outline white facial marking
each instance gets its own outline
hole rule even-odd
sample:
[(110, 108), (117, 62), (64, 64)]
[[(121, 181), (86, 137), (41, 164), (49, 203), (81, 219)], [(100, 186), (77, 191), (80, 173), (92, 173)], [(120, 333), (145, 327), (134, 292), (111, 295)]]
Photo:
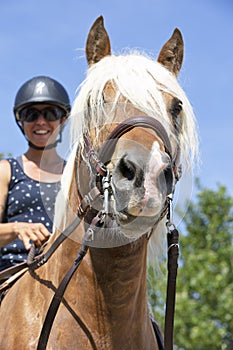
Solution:
[[(152, 148), (149, 160), (148, 167), (145, 177), (144, 185), (145, 189), (145, 195), (143, 200), (144, 208), (142, 214), (151, 216), (157, 214), (157, 211), (161, 209), (163, 198), (164, 188), (159, 188), (158, 179), (160, 174), (167, 165), (167, 162), (163, 154), (160, 149), (158, 141), (155, 141)], [(166, 183), (163, 184), (166, 186)]]

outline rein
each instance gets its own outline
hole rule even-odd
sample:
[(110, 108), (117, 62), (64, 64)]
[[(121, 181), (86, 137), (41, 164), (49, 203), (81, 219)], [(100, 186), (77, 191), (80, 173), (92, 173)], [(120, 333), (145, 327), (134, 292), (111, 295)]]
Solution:
[(174, 225), (170, 221), (170, 210), (171, 202), (168, 209), (168, 213), (167, 218), (168, 218), (167, 227), (167, 271), (168, 271), (167, 278), (166, 304), (165, 315), (164, 340), (164, 350), (173, 350), (173, 342), (174, 324), (175, 308), (176, 286), (176, 280), (178, 267), (179, 247), (179, 235), (178, 231)]
[[(112, 131), (107, 139), (101, 147), (98, 158), (93, 148), (90, 139), (86, 136), (84, 136), (85, 149), (92, 168), (94, 168), (98, 176), (102, 178), (102, 191), (95, 186), (82, 200), (79, 207), (76, 219), (60, 234), (46, 253), (39, 256), (34, 259), (34, 256), (30, 256), (27, 262), (20, 264), (22, 268), (27, 266), (30, 270), (34, 270), (46, 263), (60, 245), (73, 231), (80, 223), (90, 209), (93, 201), (101, 195), (104, 197), (103, 210), (96, 215), (92, 221), (91, 226), (96, 226), (103, 216), (108, 215), (107, 204), (110, 187), (108, 172), (105, 164), (109, 162), (114, 152), (118, 140), (123, 135), (136, 127), (140, 127), (149, 128), (155, 131), (164, 144), (165, 150), (173, 164), (170, 166), (168, 180), (172, 181), (176, 166), (175, 161), (172, 161), (172, 151), (171, 144), (165, 129), (159, 121), (151, 117), (145, 116), (133, 117), (126, 120), (121, 123)], [(168, 205), (168, 266), (167, 291), (165, 322), (165, 331), (164, 350), (173, 350), (173, 335), (174, 321), (175, 299), (176, 288), (177, 262), (179, 250), (178, 239), (178, 232), (175, 228), (171, 230), (170, 215), (170, 209)], [(82, 244), (73, 265), (69, 269), (56, 291), (49, 307), (39, 338), (37, 350), (45, 350), (47, 345), (52, 325), (66, 289), (73, 275), (77, 269), (88, 250), (88, 242), (90, 239), (88, 229), (84, 235)], [(163, 217), (166, 213), (166, 207), (163, 211)], [(0, 280), (3, 276), (0, 272)], [(9, 269), (5, 274), (10, 273)], [(10, 269), (13, 272), (14, 267)]]

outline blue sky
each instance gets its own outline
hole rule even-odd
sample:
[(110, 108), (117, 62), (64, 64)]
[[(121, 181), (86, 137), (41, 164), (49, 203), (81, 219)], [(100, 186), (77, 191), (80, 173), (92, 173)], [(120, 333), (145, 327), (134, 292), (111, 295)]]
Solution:
[(179, 79), (193, 106), (199, 126), (202, 164), (198, 176), (205, 187), (216, 188), (216, 182), (226, 186), (230, 194), (233, 194), (232, 176), (233, 170), (233, 114), (232, 110), (233, 96), (233, 71), (232, 67), (233, 47), (233, 2), (229, 0), (192, 0), (139, 0), (42, 0), (38, 1), (30, 0), (1, 0), (0, 5), (0, 118), (1, 122), (0, 139), (0, 152), (18, 155), (27, 150), (27, 144), (15, 123), (13, 113), (14, 99), (18, 89), (25, 81), (36, 75), (48, 75), (60, 81), (66, 88), (73, 102), (76, 88), (84, 78), (87, 66), (84, 52), (85, 42), (89, 28), (99, 15), (103, 15), (111, 40), (113, 53), (119, 53), (126, 48), (136, 48), (157, 56), (163, 44), (177, 27), (182, 31), (185, 43), (185, 55), (184, 64)]

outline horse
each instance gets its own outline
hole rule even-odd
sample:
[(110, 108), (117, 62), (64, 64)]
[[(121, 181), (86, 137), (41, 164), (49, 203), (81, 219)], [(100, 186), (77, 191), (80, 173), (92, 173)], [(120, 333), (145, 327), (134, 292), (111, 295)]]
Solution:
[[(24, 350), (45, 348), (52, 350), (66, 349), (105, 350), (154, 350), (160, 348), (152, 324), (147, 298), (147, 267), (149, 263), (156, 265), (163, 242), (170, 205), (177, 181), (182, 175), (181, 166), (192, 169), (198, 154), (198, 141), (196, 121), (191, 105), (177, 78), (182, 65), (184, 45), (181, 32), (176, 28), (170, 38), (163, 46), (156, 60), (143, 53), (134, 50), (117, 55), (112, 54), (110, 39), (101, 15), (94, 23), (89, 31), (86, 42), (87, 74), (80, 86), (72, 108), (70, 140), (72, 147), (61, 181), (61, 189), (56, 201), (54, 232), (44, 250), (45, 254), (51, 249), (61, 233), (71, 226), (69, 234), (53, 252), (47, 262), (39, 264), (36, 268), (29, 268), (14, 284), (4, 296), (0, 309), (1, 328), (0, 333), (0, 348), (6, 350), (11, 349)], [(56, 315), (48, 333), (46, 346), (38, 347), (39, 339), (51, 301), (67, 271), (75, 260), (80, 247), (86, 247), (84, 256), (65, 289)], [(79, 222), (72, 227), (72, 223), (79, 215)]]

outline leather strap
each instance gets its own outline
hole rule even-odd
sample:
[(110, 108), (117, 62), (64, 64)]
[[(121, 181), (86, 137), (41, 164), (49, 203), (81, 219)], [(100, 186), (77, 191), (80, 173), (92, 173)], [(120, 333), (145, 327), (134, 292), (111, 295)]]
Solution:
[(172, 150), (170, 141), (166, 131), (162, 124), (156, 119), (152, 117), (146, 116), (138, 116), (136, 117), (132, 117), (127, 119), (119, 124), (110, 134), (107, 139), (103, 144), (100, 150), (99, 155), (99, 159), (104, 163), (109, 162), (114, 152), (117, 143), (119, 138), (123, 135), (131, 130), (136, 127), (150, 128), (156, 132), (158, 136), (162, 141), (164, 145), (166, 152), (172, 160)]
[(94, 187), (82, 200), (78, 210), (78, 214), (77, 216), (71, 224), (60, 234), (46, 253), (38, 257), (34, 260), (33, 261), (28, 263), (29, 268), (34, 270), (38, 268), (46, 262), (47, 262), (50, 257), (52, 256), (55, 251), (60, 245), (76, 228), (80, 223), (83, 217), (87, 212), (87, 211), (91, 204), (100, 194), (100, 193), (97, 187)]
[(165, 322), (165, 331), (164, 338), (165, 350), (173, 350), (173, 339), (174, 321), (175, 307), (176, 285), (176, 281), (178, 265), (179, 247), (178, 241), (179, 235), (177, 229), (172, 229), (174, 230), (169, 231), (167, 235), (168, 245), (168, 266), (167, 289), (166, 305)]
[(85, 246), (81, 246), (78, 252), (78, 254), (73, 265), (72, 266), (68, 271), (57, 289), (52, 300), (49, 308), (47, 312), (46, 316), (41, 332), (38, 343), (37, 350), (45, 350), (47, 346), (48, 341), (51, 329), (56, 315), (64, 294), (69, 283), (72, 277), (79, 266), (89, 247)]
[(56, 239), (52, 245), (45, 254), (41, 254), (34, 259), (34, 256), (26, 262), (23, 262), (4, 270), (0, 272), (0, 282), (3, 281), (26, 267), (30, 269), (34, 270), (46, 263), (60, 245), (75, 229), (77, 227), (93, 201), (100, 195), (100, 193), (97, 187), (94, 187), (83, 199), (80, 204), (77, 217), (74, 220)]
[(154, 319), (155, 318), (151, 317), (151, 320), (153, 328), (156, 338), (158, 344), (159, 350), (164, 350), (164, 344), (162, 335), (159, 327), (157, 323)]
[[(10, 278), (13, 274), (17, 273), (21, 270), (28, 266), (26, 262), (21, 262), (23, 263), (20, 263), (14, 266), (8, 268), (0, 272), (0, 284), (3, 280), (4, 281), (8, 278)], [(1, 288), (0, 286), (0, 290), (1, 292)]]

